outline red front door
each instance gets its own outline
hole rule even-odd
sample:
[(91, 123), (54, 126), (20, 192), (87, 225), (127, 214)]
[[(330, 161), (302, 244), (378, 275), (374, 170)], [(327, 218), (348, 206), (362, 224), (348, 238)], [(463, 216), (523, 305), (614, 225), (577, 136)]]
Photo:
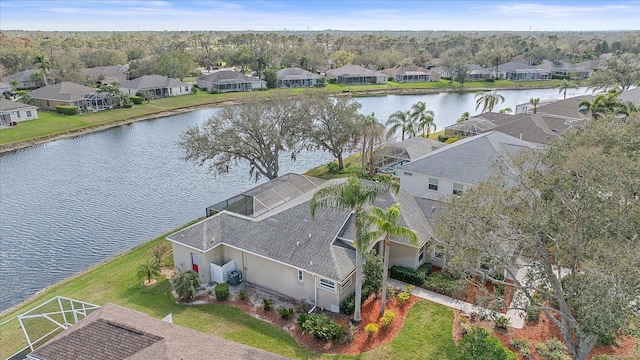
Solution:
[(192, 270), (197, 273), (198, 273), (198, 255), (193, 253), (191, 253)]

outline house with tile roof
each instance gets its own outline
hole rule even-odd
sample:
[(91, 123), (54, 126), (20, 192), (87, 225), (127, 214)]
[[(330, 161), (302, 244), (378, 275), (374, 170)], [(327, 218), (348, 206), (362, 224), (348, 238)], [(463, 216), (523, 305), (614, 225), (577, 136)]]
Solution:
[(365, 84), (383, 84), (387, 83), (387, 75), (380, 72), (375, 71), (356, 65), (346, 65), (339, 68), (328, 70), (326, 73), (327, 78), (332, 78), (336, 79), (336, 82), (340, 84), (352, 85)]
[(9, 83), (13, 80), (17, 80), (18, 82), (16, 86), (16, 90), (23, 90), (39, 88), (44, 85), (40, 81), (36, 81), (32, 80), (31, 76), (35, 73), (39, 73), (41, 71), (38, 69), (28, 69), (23, 71), (9, 75), (1, 79), (4, 82)]
[[(166, 237), (172, 243), (174, 262), (177, 269), (197, 271), (205, 282), (223, 282), (228, 280), (216, 273), (222, 266), (227, 271), (236, 270), (242, 273), (243, 280), (285, 295), (334, 312), (339, 312), (339, 303), (354, 292), (355, 274), (355, 250), (353, 243), (355, 232), (353, 215), (349, 210), (329, 209), (319, 209), (313, 219), (310, 214), (309, 202), (317, 189), (326, 184), (339, 183), (346, 179), (335, 179), (327, 182), (298, 174), (287, 174), (214, 206), (206, 212), (212, 216)], [(411, 194), (402, 191), (398, 194), (390, 194), (377, 198), (375, 205), (386, 206), (399, 202), (403, 208), (401, 223), (416, 230), (420, 241), (419, 247), (411, 245), (403, 238), (393, 239), (390, 252), (390, 263), (415, 268), (429, 259), (425, 254), (426, 244), (431, 237), (431, 229), (424, 213), (418, 205), (424, 200), (418, 200)], [(425, 204), (427, 215), (431, 214), (431, 207)], [(381, 237), (372, 247), (383, 242)]]
[(277, 71), (278, 83), (278, 87), (282, 88), (299, 87), (314, 87), (319, 85), (320, 81), (323, 77), (319, 75), (300, 68), (285, 68)]
[(97, 89), (90, 87), (70, 82), (61, 82), (61, 83), (50, 85), (34, 90), (30, 94), (31, 98), (34, 99), (34, 105), (41, 109), (52, 110), (56, 110), (56, 105), (60, 105), (77, 106), (81, 111), (92, 110), (103, 110), (113, 107), (106, 94), (101, 94), (97, 93)]
[(284, 357), (262, 350), (170, 323), (118, 305), (108, 303), (86, 316), (76, 324), (63, 331), (27, 355), (27, 360), (58, 360), (81, 359), (104, 360), (118, 359), (127, 360), (145, 360), (149, 359), (170, 360), (209, 358), (224, 360), (247, 359), (286, 360)]
[(149, 92), (153, 98), (161, 98), (175, 96), (186, 95), (192, 93), (191, 89), (192, 85), (185, 83), (181, 81), (164, 76), (158, 75), (145, 75), (134, 79), (120, 83), (120, 90), (127, 95), (135, 95), (138, 91)]
[(38, 118), (37, 109), (35, 106), (5, 99), (6, 98), (0, 97), (0, 127), (10, 126), (19, 122), (23, 121), (36, 119)]
[(229, 69), (224, 69), (215, 71), (207, 75), (202, 76), (197, 79), (197, 84), (198, 88), (211, 92), (219, 93), (234, 92), (251, 91), (262, 88), (266, 88), (266, 81), (258, 79), (258, 78), (245, 75)]

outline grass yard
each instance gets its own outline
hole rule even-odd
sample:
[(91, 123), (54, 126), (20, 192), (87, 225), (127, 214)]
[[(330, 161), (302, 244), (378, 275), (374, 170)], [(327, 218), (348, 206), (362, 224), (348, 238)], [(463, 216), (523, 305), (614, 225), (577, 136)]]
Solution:
[[(57, 295), (63, 296), (100, 305), (110, 302), (146, 313), (156, 318), (162, 318), (169, 313), (173, 314), (173, 323), (296, 359), (374, 359), (387, 358), (420, 359), (428, 358), (449, 359), (455, 351), (452, 336), (453, 313), (451, 309), (426, 301), (418, 302), (411, 310), (399, 335), (392, 343), (367, 353), (355, 356), (345, 356), (325, 355), (311, 352), (300, 346), (285, 330), (252, 317), (233, 307), (221, 304), (185, 305), (175, 303), (168, 280), (160, 278), (154, 286), (144, 287), (136, 275), (136, 267), (150, 257), (154, 246), (165, 240), (162, 236), (97, 266), (82, 274), (62, 282), (46, 290), (9, 312), (0, 316), (0, 323), (32, 308)], [(5, 358), (27, 345), (18, 322), (14, 319), (0, 326), (0, 358)], [(172, 262), (168, 257), (165, 262)]]

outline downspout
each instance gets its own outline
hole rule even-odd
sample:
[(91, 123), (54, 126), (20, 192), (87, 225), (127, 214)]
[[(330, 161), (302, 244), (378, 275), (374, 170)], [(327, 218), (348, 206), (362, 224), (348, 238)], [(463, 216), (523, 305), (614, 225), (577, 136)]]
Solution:
[(316, 308), (317, 307), (318, 295), (318, 290), (317, 292), (318, 286), (317, 277), (318, 276), (314, 275), (314, 305), (310, 311), (308, 312), (309, 314), (313, 312)]

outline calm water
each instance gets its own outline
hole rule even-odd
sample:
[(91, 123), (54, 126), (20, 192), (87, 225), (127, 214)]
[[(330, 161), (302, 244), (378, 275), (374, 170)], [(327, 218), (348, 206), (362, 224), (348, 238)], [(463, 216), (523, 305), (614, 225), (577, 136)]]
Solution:
[[(190, 126), (200, 124), (217, 109), (208, 109), (124, 126), (74, 138), (61, 140), (0, 156), (0, 311), (24, 300), (45, 287), (204, 215), (205, 207), (256, 185), (248, 177), (248, 166), (239, 163), (229, 174), (216, 179), (204, 169), (180, 160), (182, 151), (176, 144), (180, 134)], [(475, 102), (473, 94), (442, 93), (429, 95), (372, 97), (356, 99), (363, 104), (361, 112), (369, 114), (373, 111), (382, 122), (395, 110), (406, 110), (417, 101), (426, 101), (428, 108), (435, 111), (437, 129), (452, 123), (466, 110), (474, 115)], [(299, 172), (332, 160), (327, 153), (302, 153), (293, 164), (285, 156), (282, 160), (280, 173)], [(497, 108), (511, 107), (535, 97), (543, 99), (562, 97), (556, 90), (501, 91), (506, 101)], [(583, 88), (572, 95), (585, 93)]]

